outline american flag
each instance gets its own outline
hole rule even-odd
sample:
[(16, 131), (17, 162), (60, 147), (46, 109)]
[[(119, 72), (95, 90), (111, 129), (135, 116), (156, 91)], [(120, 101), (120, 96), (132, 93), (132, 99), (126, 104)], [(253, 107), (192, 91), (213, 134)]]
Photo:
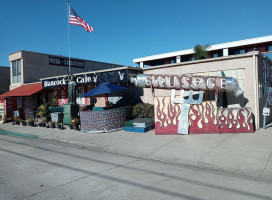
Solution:
[(69, 25), (70, 24), (81, 26), (88, 32), (92, 32), (94, 29), (83, 20), (71, 7), (70, 5), (69, 21)]

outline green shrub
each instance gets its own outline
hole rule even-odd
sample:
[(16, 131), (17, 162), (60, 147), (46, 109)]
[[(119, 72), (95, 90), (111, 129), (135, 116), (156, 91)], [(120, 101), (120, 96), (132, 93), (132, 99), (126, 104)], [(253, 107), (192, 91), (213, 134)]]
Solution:
[(141, 104), (137, 104), (132, 107), (132, 114), (133, 118), (154, 118), (154, 105), (153, 105), (146, 103), (139, 103)]
[(46, 123), (48, 120), (48, 112), (49, 114), (48, 105), (50, 103), (46, 103), (46, 104), (43, 105), (43, 104), (38, 107), (38, 111), (39, 111), (37, 114), (37, 116), (40, 116)]
[(48, 104), (50, 103), (45, 103), (47, 104), (43, 104), (38, 107), (38, 111), (39, 111), (37, 114), (38, 116), (43, 117), (47, 115), (48, 113)]

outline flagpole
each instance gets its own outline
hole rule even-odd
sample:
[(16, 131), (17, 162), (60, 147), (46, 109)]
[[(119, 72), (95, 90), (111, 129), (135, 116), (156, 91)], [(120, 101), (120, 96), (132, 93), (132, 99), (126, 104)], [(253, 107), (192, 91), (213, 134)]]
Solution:
[(66, 0), (67, 4), (67, 12), (68, 16), (67, 14), (68, 18), (67, 16), (68, 20), (68, 78), (69, 80), (71, 75), (70, 62), (70, 38), (69, 23), (70, 8), (69, 2), (70, 4), (70, 0)]

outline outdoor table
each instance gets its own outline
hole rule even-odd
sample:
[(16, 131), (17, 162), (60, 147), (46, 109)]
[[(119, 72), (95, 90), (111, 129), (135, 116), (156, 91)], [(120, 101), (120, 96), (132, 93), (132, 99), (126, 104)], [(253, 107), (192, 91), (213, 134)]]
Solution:
[(80, 117), (81, 131), (89, 133), (109, 132), (112, 131), (123, 129), (125, 125), (125, 122), (131, 119), (132, 107), (130, 106), (127, 106), (123, 107), (108, 109), (100, 111), (80, 111)]

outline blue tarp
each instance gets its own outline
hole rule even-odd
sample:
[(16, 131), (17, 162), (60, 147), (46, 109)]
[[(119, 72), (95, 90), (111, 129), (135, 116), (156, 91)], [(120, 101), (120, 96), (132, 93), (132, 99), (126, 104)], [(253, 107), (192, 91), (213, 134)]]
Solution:
[(128, 88), (126, 87), (117, 85), (106, 82), (103, 83), (99, 85), (95, 88), (87, 92), (86, 94), (82, 95), (82, 97), (88, 97), (97, 95), (106, 94), (107, 94), (121, 90), (124, 90)]

